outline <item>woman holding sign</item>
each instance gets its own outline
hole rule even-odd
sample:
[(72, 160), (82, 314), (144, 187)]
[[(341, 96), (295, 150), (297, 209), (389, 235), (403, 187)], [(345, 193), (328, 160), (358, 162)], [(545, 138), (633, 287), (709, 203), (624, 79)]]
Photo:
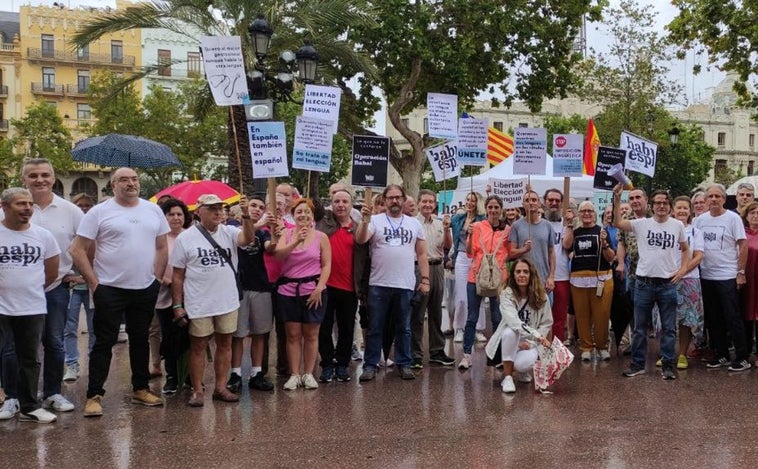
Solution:
[(591, 361), (593, 348), (597, 350), (600, 360), (609, 360), (608, 343), (610, 311), (613, 293), (613, 281), (611, 264), (616, 254), (609, 242), (608, 233), (596, 223), (597, 216), (594, 205), (589, 201), (584, 201), (579, 206), (581, 226), (575, 229), (570, 229), (573, 225), (569, 222), (563, 241), (563, 247), (573, 253), (570, 278), (572, 300), (576, 319), (576, 325), (579, 332), (581, 356), (582, 361)]
[[(454, 292), (455, 304), (452, 310), (453, 314), (452, 326), (455, 330), (454, 342), (463, 342), (464, 329), (467, 316), (467, 299), (466, 286), (470, 264), (470, 260), (466, 253), (466, 242), (475, 222), (484, 220), (484, 205), (482, 196), (478, 193), (472, 192), (465, 197), (465, 213), (454, 215), (451, 220), (451, 225), (453, 241), (452, 253), (447, 268), (454, 268), (455, 276), (455, 285)], [(484, 317), (483, 315), (479, 321), (477, 330), (483, 330), (485, 326)]]

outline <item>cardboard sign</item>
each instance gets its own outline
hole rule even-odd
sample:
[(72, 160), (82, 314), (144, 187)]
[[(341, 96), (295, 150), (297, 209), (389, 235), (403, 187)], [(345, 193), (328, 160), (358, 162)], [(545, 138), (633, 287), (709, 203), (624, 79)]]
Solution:
[(285, 127), (283, 122), (248, 122), (248, 132), (252, 164), (253, 178), (256, 179), (288, 176), (287, 155)]
[(523, 175), (546, 175), (547, 140), (547, 133), (545, 128), (517, 128), (514, 132), (514, 157), (513, 170), (514, 174)]
[(292, 168), (324, 172), (329, 172), (330, 170), (333, 134), (332, 131), (333, 121), (303, 116), (299, 116), (296, 120), (295, 140), (294, 142)]
[(637, 172), (653, 178), (655, 169), (657, 158), (657, 145), (656, 143), (628, 132), (622, 132), (619, 147), (627, 152), (624, 166), (626, 170)]
[(389, 137), (379, 136), (354, 136), (353, 140), (351, 180), (352, 187), (371, 187), (383, 189), (388, 183), (388, 175), (390, 148), (390, 141)]
[(458, 130), (457, 111), (457, 95), (444, 94), (438, 93), (427, 93), (428, 131), (430, 137), (439, 138), (456, 139)]
[(457, 144), (453, 141), (430, 148), (425, 149), (425, 153), (432, 167), (436, 182), (459, 176), (461, 171), (461, 167), (457, 159)]
[(201, 36), (200, 40), (205, 74), (215, 102), (218, 106), (241, 105), (248, 96), (247, 84), (240, 36)]
[(517, 208), (523, 206), (523, 198), (526, 191), (527, 182), (527, 178), (511, 179), (497, 179), (491, 178), (487, 181), (491, 191), (490, 195), (496, 195), (502, 198), (503, 202), (503, 208)]
[(461, 118), (458, 122), (458, 160), (460, 164), (471, 166), (486, 166), (487, 162), (488, 138), (488, 120), (484, 119), (466, 118)]
[(553, 137), (553, 177), (581, 177), (583, 174), (582, 168), (583, 162), (583, 150), (584, 136), (580, 134), (555, 134)]
[[(597, 223), (602, 226), (604, 224), (602, 219), (605, 208), (613, 203), (613, 193), (602, 190), (594, 190), (592, 201), (595, 206), (597, 215)], [(622, 191), (620, 199), (620, 203), (628, 203), (629, 199), (629, 191)]]
[(336, 134), (338, 130), (338, 122), (342, 89), (334, 87), (306, 84), (305, 93), (303, 99), (303, 106), (302, 115), (316, 118), (333, 122), (332, 134)]
[(614, 186), (619, 183), (615, 179), (607, 174), (608, 170), (614, 165), (619, 163), (623, 165), (626, 157), (626, 151), (622, 149), (600, 146), (598, 150), (596, 170), (593, 182), (593, 188), (612, 191)]

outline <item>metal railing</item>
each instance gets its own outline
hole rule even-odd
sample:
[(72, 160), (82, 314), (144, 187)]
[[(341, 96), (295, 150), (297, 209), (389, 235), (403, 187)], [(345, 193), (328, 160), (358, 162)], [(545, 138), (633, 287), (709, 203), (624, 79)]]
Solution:
[(43, 83), (36, 82), (32, 84), (32, 93), (36, 94), (59, 95), (63, 96), (64, 92), (64, 85), (46, 85)]
[(135, 64), (135, 56), (125, 55), (127, 56), (113, 56), (105, 54), (97, 54), (89, 53), (85, 55), (63, 50), (57, 50), (50, 51), (37, 48), (27, 48), (27, 58), (33, 60), (50, 60), (81, 63), (108, 64), (133, 67)]
[(66, 94), (70, 96), (87, 96), (89, 92), (89, 85), (85, 86), (81, 86), (78, 84), (67, 84), (66, 87)]

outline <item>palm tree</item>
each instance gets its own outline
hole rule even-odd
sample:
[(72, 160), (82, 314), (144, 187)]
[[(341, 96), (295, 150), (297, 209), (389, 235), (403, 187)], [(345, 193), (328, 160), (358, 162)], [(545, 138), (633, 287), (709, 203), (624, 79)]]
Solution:
[[(274, 0), (153, 0), (153, 3), (142, 3), (123, 9), (106, 12), (85, 24), (72, 38), (74, 47), (81, 48), (107, 34), (137, 28), (163, 28), (196, 39), (198, 35), (240, 35), (246, 67), (251, 71), (257, 62), (248, 32), (249, 25), (259, 15), (263, 15), (274, 29), (269, 56), (276, 57), (285, 49), (298, 47), (308, 41), (317, 46), (320, 58), (318, 70), (321, 82), (347, 88), (346, 81), (360, 73), (372, 79), (376, 74), (373, 62), (350, 37), (354, 27), (373, 27), (376, 23), (375, 12), (366, 0), (296, 0), (285, 2)], [(252, 189), (246, 185), (252, 181), (252, 171), (244, 108), (240, 106), (230, 106), (228, 123), (229, 147), (229, 183), (235, 187), (241, 187), (240, 182), (246, 183), (245, 192)], [(201, 117), (214, 103), (207, 89), (207, 98), (194, 111), (195, 117)], [(147, 74), (157, 72), (161, 64), (146, 66), (142, 73), (127, 78), (127, 82), (138, 80)]]

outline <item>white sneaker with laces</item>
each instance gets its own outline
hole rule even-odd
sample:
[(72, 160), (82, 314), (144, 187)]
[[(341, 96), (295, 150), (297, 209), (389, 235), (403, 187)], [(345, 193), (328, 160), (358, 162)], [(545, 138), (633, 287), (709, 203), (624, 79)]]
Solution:
[(75, 406), (73, 404), (60, 394), (55, 394), (50, 396), (44, 400), (43, 405), (44, 409), (50, 409), (54, 410), (58, 412), (66, 412), (74, 410)]
[(301, 382), (305, 389), (310, 389), (308, 390), (316, 389), (319, 387), (318, 383), (312, 374), (304, 374), (302, 377)]
[(462, 370), (470, 369), (471, 365), (471, 356), (470, 354), (466, 354), (464, 353), (462, 358), (459, 363), (458, 368)]
[(480, 343), (487, 342), (488, 340), (484, 334), (485, 333), (481, 332), (477, 331), (475, 334), (475, 341)]
[(0, 420), (8, 420), (13, 418), (19, 413), (20, 409), (18, 400), (13, 398), (7, 398), (0, 409)]
[(603, 361), (609, 361), (611, 358), (609, 351), (604, 349), (605, 350), (600, 350), (599, 353), (600, 359)]
[(464, 340), (464, 333), (463, 329), (456, 329), (454, 337), (454, 342), (457, 343), (462, 343)]
[(591, 361), (592, 359), (592, 352), (588, 351), (585, 351), (581, 353), (581, 360), (587, 362)]
[(63, 379), (64, 382), (74, 382), (78, 379), (79, 375), (79, 369), (78, 365), (67, 365), (65, 373)]
[(512, 376), (508, 376), (504, 377), (501, 384), (502, 390), (505, 393), (515, 393), (516, 389)]
[(19, 414), (19, 420), (37, 423), (41, 423), (46, 424), (55, 422), (58, 419), (55, 415), (42, 408), (40, 408), (33, 411)]
[(299, 375), (294, 374), (290, 376), (290, 378), (284, 383), (283, 388), (285, 390), (296, 390), (301, 384), (301, 379)]

